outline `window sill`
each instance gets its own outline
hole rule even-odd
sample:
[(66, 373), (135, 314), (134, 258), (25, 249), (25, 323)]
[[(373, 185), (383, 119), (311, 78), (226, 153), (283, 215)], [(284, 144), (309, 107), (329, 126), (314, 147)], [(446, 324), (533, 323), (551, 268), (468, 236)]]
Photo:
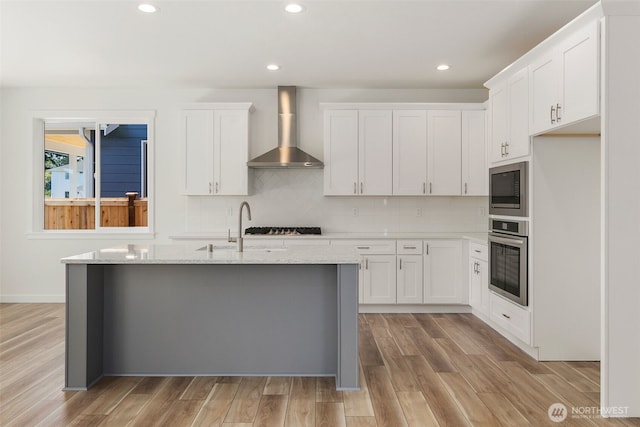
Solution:
[(113, 240), (124, 240), (128, 241), (135, 240), (151, 240), (155, 238), (155, 233), (147, 230), (133, 231), (129, 231), (125, 232), (120, 230), (107, 232), (103, 231), (85, 230), (50, 230), (46, 231), (30, 232), (26, 233), (27, 239), (32, 240)]

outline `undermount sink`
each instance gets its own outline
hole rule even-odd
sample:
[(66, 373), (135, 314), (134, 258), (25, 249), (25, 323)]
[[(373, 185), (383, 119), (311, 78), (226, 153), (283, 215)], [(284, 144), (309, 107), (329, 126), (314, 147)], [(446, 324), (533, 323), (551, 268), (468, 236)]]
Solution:
[[(286, 248), (278, 247), (246, 247), (242, 250), (245, 252), (277, 252), (286, 251)], [(221, 246), (217, 246), (213, 245), (212, 252), (227, 251), (236, 251), (236, 246), (227, 246), (229, 245)], [(205, 246), (199, 248), (195, 251), (207, 251), (208, 247), (206, 244)]]

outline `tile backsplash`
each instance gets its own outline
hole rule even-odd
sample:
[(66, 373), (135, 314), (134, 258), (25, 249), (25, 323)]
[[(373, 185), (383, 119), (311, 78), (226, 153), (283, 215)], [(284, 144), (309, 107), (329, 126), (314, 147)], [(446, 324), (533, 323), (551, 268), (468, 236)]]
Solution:
[(488, 197), (482, 197), (349, 197), (323, 196), (323, 169), (256, 169), (250, 171), (251, 196), (219, 196), (187, 197), (186, 232), (216, 232), (237, 229), (237, 210), (242, 200), (248, 200), (252, 211), (252, 221), (243, 220), (243, 227), (254, 226), (321, 226), (324, 232), (447, 232), (451, 231), (484, 232), (487, 228)]

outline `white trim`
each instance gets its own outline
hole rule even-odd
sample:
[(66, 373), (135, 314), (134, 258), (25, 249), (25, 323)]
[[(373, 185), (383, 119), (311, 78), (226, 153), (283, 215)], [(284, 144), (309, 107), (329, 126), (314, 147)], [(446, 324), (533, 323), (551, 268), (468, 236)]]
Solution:
[(0, 295), (0, 303), (65, 303), (65, 295), (63, 294), (61, 295)]
[(409, 103), (381, 102), (377, 103), (373, 102), (368, 102), (328, 103), (324, 102), (319, 104), (320, 110), (332, 110), (336, 109), (341, 110), (486, 110), (485, 103)]
[(359, 304), (359, 313), (471, 313), (471, 308), (469, 305), (439, 304)]

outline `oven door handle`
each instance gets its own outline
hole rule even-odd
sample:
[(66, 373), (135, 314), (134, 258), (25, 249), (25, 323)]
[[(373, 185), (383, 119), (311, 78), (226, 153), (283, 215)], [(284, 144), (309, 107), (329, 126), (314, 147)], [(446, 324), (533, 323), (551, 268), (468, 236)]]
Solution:
[(489, 235), (489, 240), (493, 242), (500, 243), (508, 245), (517, 245), (524, 246), (525, 242), (524, 240), (515, 238), (509, 238), (499, 237), (493, 234)]

